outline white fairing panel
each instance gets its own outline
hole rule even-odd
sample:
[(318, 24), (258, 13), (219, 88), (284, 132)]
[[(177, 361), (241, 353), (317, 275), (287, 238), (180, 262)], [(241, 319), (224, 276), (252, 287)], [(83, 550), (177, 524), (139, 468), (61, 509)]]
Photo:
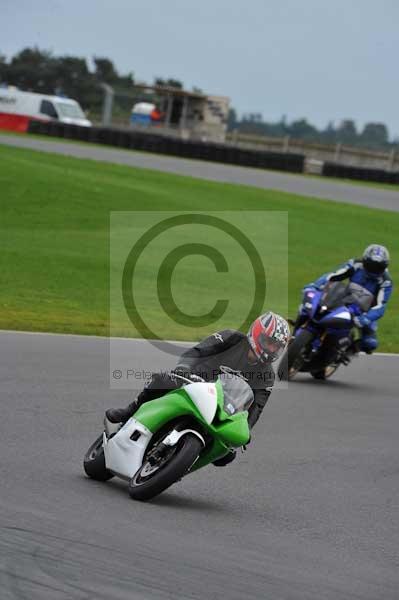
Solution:
[(341, 311), (341, 312), (334, 314), (334, 318), (337, 318), (351, 320), (352, 317), (350, 312), (348, 311)]
[(199, 382), (189, 384), (184, 387), (185, 391), (187, 392), (191, 399), (202, 415), (204, 419), (208, 424), (212, 423), (216, 413), (217, 407), (217, 391), (215, 383)]
[[(119, 432), (110, 439), (104, 444), (104, 451), (106, 467), (116, 474), (130, 479), (137, 471), (141, 467), (145, 451), (153, 434), (143, 425), (132, 417), (126, 423), (119, 431)], [(136, 440), (131, 439), (132, 434), (136, 431), (140, 433)]]

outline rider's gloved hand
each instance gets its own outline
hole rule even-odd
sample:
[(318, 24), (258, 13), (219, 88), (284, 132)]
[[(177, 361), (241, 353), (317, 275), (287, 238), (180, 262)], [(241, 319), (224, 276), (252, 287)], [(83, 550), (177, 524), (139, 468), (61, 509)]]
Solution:
[(364, 315), (356, 316), (354, 317), (353, 321), (355, 326), (359, 328), (361, 328), (366, 327), (370, 325), (370, 320), (367, 316), (363, 314)]
[(172, 376), (174, 374), (179, 375), (183, 377), (187, 377), (188, 378), (190, 374), (190, 371), (188, 367), (180, 365), (179, 364), (176, 368), (171, 371)]
[(200, 376), (194, 373), (190, 373), (188, 377), (193, 383), (196, 382), (204, 382), (204, 379)]
[(360, 308), (357, 304), (353, 303), (348, 306), (348, 309), (352, 316), (353, 317), (361, 316), (362, 312)]

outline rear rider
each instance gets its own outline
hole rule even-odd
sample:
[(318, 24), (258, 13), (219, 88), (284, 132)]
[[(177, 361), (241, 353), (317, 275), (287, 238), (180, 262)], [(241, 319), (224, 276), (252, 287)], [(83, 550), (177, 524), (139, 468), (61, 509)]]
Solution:
[[(325, 274), (307, 287), (314, 287), (322, 290), (328, 282), (341, 281), (347, 279), (360, 285), (373, 294), (374, 298), (374, 305), (365, 313), (354, 315), (353, 324), (361, 330), (360, 344), (354, 351), (362, 350), (370, 355), (378, 347), (377, 332), (377, 321), (382, 318), (393, 289), (393, 284), (388, 269), (390, 260), (389, 251), (383, 245), (371, 244), (365, 250), (361, 259), (350, 259), (334, 272)], [(300, 314), (295, 324), (295, 330), (301, 325), (304, 318)]]

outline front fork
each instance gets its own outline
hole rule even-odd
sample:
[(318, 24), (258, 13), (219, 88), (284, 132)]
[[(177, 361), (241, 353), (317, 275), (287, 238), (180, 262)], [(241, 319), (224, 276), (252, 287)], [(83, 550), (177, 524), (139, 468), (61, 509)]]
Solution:
[(308, 316), (299, 314), (294, 325), (293, 337), (295, 336), (299, 329), (305, 329), (310, 332), (314, 335), (313, 339), (311, 343), (310, 351), (305, 358), (306, 362), (312, 360), (315, 354), (317, 354), (321, 347), (324, 341), (327, 334), (326, 330), (321, 333), (320, 334), (320, 330), (313, 327)]
[[(351, 340), (350, 333), (342, 338), (337, 338), (335, 352), (337, 365), (341, 362), (347, 365), (346, 356), (352, 345), (354, 354), (358, 351), (357, 347), (360, 340), (355, 338)], [(335, 332), (327, 329), (320, 333), (320, 331), (313, 327), (311, 323), (308, 321), (301, 326), (312, 332), (315, 336), (312, 341), (310, 353), (307, 358), (308, 361), (312, 360), (322, 347), (327, 335), (335, 334), (333, 333)], [(346, 337), (348, 344), (344, 345), (340, 344), (340, 339), (342, 343)]]
[(308, 323), (308, 316), (306, 315), (301, 314), (301, 312), (299, 312), (297, 317), (295, 321), (290, 321), (293, 327), (293, 335), (294, 337), (299, 328), (303, 326)]
[(314, 355), (319, 351), (326, 337), (327, 333), (325, 330), (320, 336), (317, 336), (313, 339), (312, 344), (311, 354)]

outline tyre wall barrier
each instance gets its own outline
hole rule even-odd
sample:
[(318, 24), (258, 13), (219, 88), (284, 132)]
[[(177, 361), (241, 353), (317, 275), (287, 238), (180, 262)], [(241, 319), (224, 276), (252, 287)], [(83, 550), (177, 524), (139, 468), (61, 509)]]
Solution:
[(55, 121), (47, 122), (42, 122), (31, 120), (27, 132), (61, 138), (70, 139), (125, 148), (175, 156), (193, 159), (197, 159), (257, 168), (278, 170), (299, 173), (303, 173), (305, 156), (300, 154), (292, 154), (244, 149), (220, 143), (199, 142), (134, 131), (97, 127), (86, 127), (61, 123)]
[(399, 172), (389, 171), (381, 169), (375, 169), (356, 167), (330, 162), (325, 162), (323, 166), (322, 173), (325, 176), (340, 178), (368, 181), (392, 184), (399, 184)]

